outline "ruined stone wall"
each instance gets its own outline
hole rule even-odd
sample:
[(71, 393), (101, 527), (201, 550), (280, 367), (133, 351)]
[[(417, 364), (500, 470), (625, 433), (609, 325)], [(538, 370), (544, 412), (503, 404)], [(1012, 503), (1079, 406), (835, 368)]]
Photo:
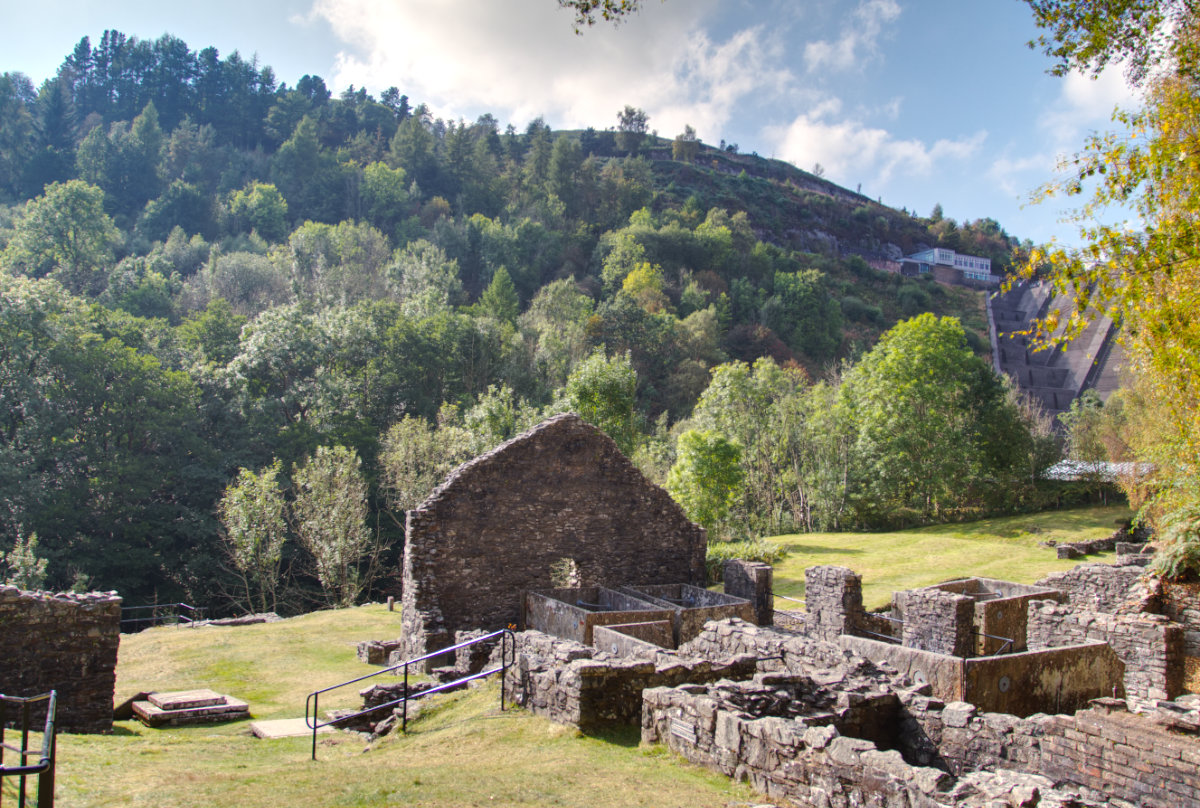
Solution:
[(699, 636), (678, 648), (679, 655), (707, 659), (718, 659), (746, 655), (755, 657), (759, 671), (770, 672), (786, 671), (801, 672), (815, 667), (830, 669), (846, 664), (852, 655), (836, 644), (772, 627), (762, 627), (736, 619), (707, 624)]
[(518, 633), (515, 663), (510, 667), (506, 683), (518, 704), (557, 723), (570, 724), (587, 731), (620, 725), (637, 725), (641, 716), (643, 690), (647, 688), (747, 678), (755, 672), (755, 660), (747, 655), (716, 661), (689, 659), (663, 652), (657, 660), (620, 658), (574, 642), (558, 639), (533, 631)]
[(1049, 719), (1042, 742), (1043, 751), (1041, 772), (1049, 777), (1069, 780), (1146, 808), (1175, 808), (1200, 804), (1200, 744), (1196, 735), (1179, 733), (1157, 722), (1154, 717), (1127, 713), (1120, 702), (1115, 700), (1069, 716), (1055, 716)]
[(1122, 693), (1122, 678), (1125, 668), (1112, 650), (1099, 641), (1051, 649), (996, 656), (968, 658), (916, 649), (860, 637), (843, 636), (839, 641), (848, 651), (889, 667), (919, 684), (928, 684), (932, 695), (945, 702), (968, 702), (985, 711), (1025, 716), (1037, 713), (1066, 712), (1085, 707), (1090, 699), (1112, 695), (1115, 686)]
[(1163, 614), (1182, 625), (1184, 630), (1184, 673), (1182, 687), (1191, 693), (1200, 693), (1200, 584), (1194, 583), (1181, 584), (1162, 582), (1161, 610)]
[(659, 651), (673, 647), (674, 628), (669, 621), (647, 622), (606, 626), (596, 626), (593, 631), (592, 646), (607, 653), (623, 658), (656, 659)]
[(1172, 699), (1183, 691), (1184, 628), (1159, 615), (1117, 615), (1086, 611), (1049, 602), (1033, 602), (1029, 611), (1029, 648), (1037, 649), (1076, 644), (1088, 640), (1107, 642), (1124, 665), (1124, 687), (1128, 696), (1145, 699)]
[(1008, 714), (983, 711), (974, 705), (963, 701), (949, 702), (917, 694), (903, 696), (901, 750), (907, 760), (919, 765), (938, 766), (957, 776), (981, 769), (1011, 769), (1037, 773), (1041, 767), (1041, 741), (1047, 721), (1044, 715), (1025, 720)]
[(501, 629), (520, 620), (522, 591), (552, 588), (552, 569), (566, 560), (573, 564), (580, 586), (664, 583), (704, 584), (706, 543), (703, 529), (693, 524), (665, 491), (648, 482), (606, 435), (571, 414), (555, 417), (456, 469), (416, 510), (409, 511), (406, 532), (402, 626), (406, 653), (410, 658), (446, 646), (457, 629)]
[(745, 599), (751, 603), (755, 613), (754, 623), (765, 626), (773, 623), (774, 609), (773, 586), (773, 568), (766, 563), (735, 559), (726, 561), (723, 568), (724, 594)]
[[(520, 626), (588, 645), (592, 645), (594, 628), (598, 626), (666, 620), (671, 625), (674, 612), (623, 592), (602, 587), (556, 589), (540, 592), (527, 592)], [(598, 605), (602, 610), (590, 609), (580, 603)]]
[(975, 650), (974, 623), (975, 601), (970, 597), (930, 588), (895, 593), (896, 602), (903, 613), (902, 644), (906, 647), (961, 657), (973, 656)]
[(1065, 592), (1072, 606), (1090, 611), (1114, 613), (1128, 600), (1130, 589), (1145, 571), (1141, 566), (1116, 566), (1094, 563), (1079, 565), (1068, 571), (1052, 574), (1038, 581), (1036, 585)]
[(860, 576), (848, 568), (829, 565), (807, 567), (805, 597), (807, 613), (806, 630), (813, 637), (835, 643), (839, 634), (855, 634), (864, 612)]
[(14, 587), (0, 585), (0, 692), (13, 696), (30, 697), (53, 690), (57, 691), (57, 725), (60, 730), (70, 732), (109, 732), (112, 728), (121, 600), (115, 593), (59, 594), (20, 591)]
[(944, 789), (951, 777), (935, 768), (909, 766), (898, 751), (882, 749), (876, 742), (850, 734), (856, 722), (852, 715), (861, 712), (894, 713), (899, 705), (894, 693), (856, 693), (857, 699), (839, 699), (836, 692), (825, 693), (831, 703), (812, 706), (799, 700), (800, 713), (762, 714), (780, 711), (775, 700), (782, 683), (773, 679), (713, 688), (657, 688), (646, 691), (642, 725), (642, 743), (661, 743), (693, 762), (746, 781), (775, 800), (789, 800), (789, 804), (837, 807), (871, 805), (936, 806), (935, 795)]

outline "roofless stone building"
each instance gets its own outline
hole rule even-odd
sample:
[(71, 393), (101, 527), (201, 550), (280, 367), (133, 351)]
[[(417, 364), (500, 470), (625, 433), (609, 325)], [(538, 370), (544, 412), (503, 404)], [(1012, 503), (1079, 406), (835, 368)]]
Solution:
[(454, 644), (457, 631), (500, 629), (520, 623), (523, 592), (550, 589), (565, 582), (553, 571), (566, 572), (575, 587), (669, 584), (705, 584), (705, 534), (662, 489), (648, 481), (609, 437), (572, 413), (548, 420), (457, 468), (417, 509), (408, 512), (403, 572), (402, 653), (408, 659)]

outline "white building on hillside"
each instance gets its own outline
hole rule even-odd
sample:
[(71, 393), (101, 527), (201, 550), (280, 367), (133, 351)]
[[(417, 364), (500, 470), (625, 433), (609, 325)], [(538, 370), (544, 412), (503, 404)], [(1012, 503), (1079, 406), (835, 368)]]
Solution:
[(1002, 278), (991, 273), (991, 260), (987, 258), (957, 253), (953, 250), (942, 248), (932, 248), (907, 257), (906, 261), (914, 262), (918, 265), (920, 275), (932, 272), (937, 276), (949, 269), (957, 271), (962, 279), (994, 284), (998, 284)]

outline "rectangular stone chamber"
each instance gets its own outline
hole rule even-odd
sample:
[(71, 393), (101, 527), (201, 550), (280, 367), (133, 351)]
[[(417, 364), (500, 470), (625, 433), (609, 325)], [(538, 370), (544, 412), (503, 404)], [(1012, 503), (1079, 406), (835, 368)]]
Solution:
[(594, 628), (598, 626), (660, 622), (674, 623), (674, 612), (660, 605), (611, 588), (597, 587), (560, 588), (526, 593), (524, 600), (523, 627), (586, 645), (592, 645)]
[(988, 656), (1000, 653), (1015, 653), (1027, 650), (1027, 616), (1029, 602), (1050, 600), (1061, 603), (1067, 602), (1067, 595), (1061, 591), (1043, 586), (1021, 584), (995, 579), (976, 577), (945, 582), (928, 588), (970, 597), (974, 602), (973, 630), (974, 631), (974, 656)]
[(707, 622), (736, 617), (751, 623), (757, 623), (758, 618), (754, 604), (747, 599), (686, 584), (666, 584), (621, 587), (619, 591), (671, 610), (673, 614), (673, 649), (697, 637)]

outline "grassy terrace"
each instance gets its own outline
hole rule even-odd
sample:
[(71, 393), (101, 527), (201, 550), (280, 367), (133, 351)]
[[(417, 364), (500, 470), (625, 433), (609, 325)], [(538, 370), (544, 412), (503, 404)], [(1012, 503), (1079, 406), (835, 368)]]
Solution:
[[(64, 806), (154, 806), (158, 808), (321, 806), (642, 806), (695, 808), (752, 804), (759, 800), (745, 787), (686, 764), (659, 748), (639, 749), (637, 730), (601, 737), (585, 737), (520, 710), (498, 711), (498, 687), (493, 683), (463, 695), (449, 696), (410, 725), (408, 736), (389, 736), (370, 748), (360, 736), (343, 733), (322, 737), (316, 763), (309, 761), (309, 738), (262, 741), (249, 736), (246, 722), (187, 728), (148, 729), (135, 722), (118, 722), (112, 736), (60, 735), (57, 804)], [(121, 638), (116, 700), (144, 690), (177, 690), (207, 687), (248, 700), (255, 719), (301, 717), (308, 691), (370, 672), (355, 657), (354, 645), (360, 640), (391, 638), (399, 633), (399, 615), (377, 605), (335, 612), (318, 612), (272, 624), (204, 629), (160, 628)], [(774, 537), (790, 551), (775, 573), (779, 591), (802, 597), (804, 567), (817, 563), (845, 564), (863, 573), (866, 602), (873, 607), (887, 602), (891, 591), (973, 574), (1027, 581), (1074, 564), (1058, 560), (1038, 541), (1093, 538), (1109, 534), (1124, 509), (1094, 508), (884, 534), (826, 534)], [(11, 800), (11, 785), (5, 785), (4, 802)], [(323, 701), (322, 708), (351, 704)]]
[[(891, 593), (963, 577), (987, 577), (1028, 584), (1047, 574), (1075, 567), (1082, 560), (1058, 560), (1054, 549), (1040, 544), (1047, 541), (1082, 541), (1106, 537), (1112, 533), (1118, 520), (1128, 519), (1132, 514), (1125, 506), (1110, 506), (1048, 512), (884, 533), (825, 533), (782, 535), (766, 540), (787, 550), (788, 556), (774, 568), (775, 593), (797, 598), (804, 598), (804, 570), (811, 565), (829, 564), (849, 567), (862, 575), (864, 605), (871, 610), (890, 604)], [(1112, 562), (1113, 552), (1085, 557), (1082, 561)], [(800, 608), (780, 599), (777, 608)]]
[[(261, 741), (250, 736), (246, 722), (184, 728), (149, 729), (134, 721), (118, 722), (112, 736), (60, 735), (57, 801), (60, 806), (153, 806), (159, 808), (322, 806), (675, 806), (691, 808), (753, 803), (753, 792), (724, 778), (682, 763), (660, 749), (639, 750), (637, 729), (605, 737), (586, 737), (520, 710), (499, 711), (499, 687), (494, 682), (464, 695), (451, 695), (409, 725), (409, 735), (387, 737), (369, 749), (363, 737), (346, 733), (321, 736), (317, 762), (310, 761), (310, 737)], [(360, 640), (396, 637), (400, 615), (375, 604), (349, 610), (318, 612), (272, 624), (191, 629), (158, 628), (122, 638), (119, 652), (117, 701), (144, 690), (176, 690), (207, 687), (248, 700), (254, 719), (302, 717), (308, 691), (369, 673), (372, 669), (356, 660), (354, 646)], [(357, 690), (352, 685), (341, 705), (330, 699), (328, 707), (350, 706)], [(6, 784), (3, 803), (15, 800)]]

